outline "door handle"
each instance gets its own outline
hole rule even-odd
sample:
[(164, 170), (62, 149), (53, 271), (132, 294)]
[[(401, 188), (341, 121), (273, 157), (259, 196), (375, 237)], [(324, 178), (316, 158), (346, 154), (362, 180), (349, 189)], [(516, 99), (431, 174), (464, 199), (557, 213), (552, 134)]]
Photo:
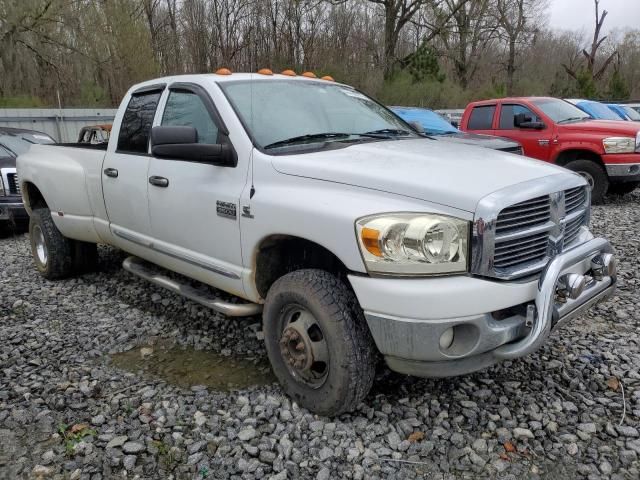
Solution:
[(149, 177), (149, 183), (155, 186), (162, 187), (168, 187), (169, 183), (169, 181), (167, 178), (159, 176), (153, 176)]
[(105, 175), (109, 177), (116, 178), (118, 177), (118, 170), (114, 168), (107, 168), (103, 171)]

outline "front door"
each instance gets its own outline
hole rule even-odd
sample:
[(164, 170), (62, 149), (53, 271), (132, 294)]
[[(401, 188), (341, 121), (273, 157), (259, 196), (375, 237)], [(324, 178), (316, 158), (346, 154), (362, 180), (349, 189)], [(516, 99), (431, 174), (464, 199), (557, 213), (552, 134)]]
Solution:
[[(232, 292), (242, 293), (241, 271), (242, 267), (239, 220), (239, 200), (247, 180), (246, 168), (224, 166), (174, 159), (151, 157), (149, 169), (149, 212), (154, 241), (154, 249), (165, 255), (175, 271), (188, 271), (193, 277)], [(191, 126), (197, 129), (197, 143), (217, 144), (229, 141), (212, 99), (203, 88), (193, 84), (177, 83), (169, 87), (163, 113), (157, 122), (164, 126)]]
[(550, 161), (550, 156), (552, 137), (552, 129), (546, 124), (543, 129), (523, 128), (516, 127), (515, 117), (519, 114), (524, 114), (532, 122), (542, 122), (542, 119), (525, 106), (518, 104), (502, 104), (500, 109), (498, 129), (494, 133), (499, 136), (510, 138), (521, 143), (526, 156), (546, 161)]

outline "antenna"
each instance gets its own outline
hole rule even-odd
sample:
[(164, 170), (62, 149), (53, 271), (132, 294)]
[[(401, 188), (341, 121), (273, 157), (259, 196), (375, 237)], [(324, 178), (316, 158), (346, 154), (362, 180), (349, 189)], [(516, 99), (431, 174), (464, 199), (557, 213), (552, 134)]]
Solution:
[[(253, 91), (254, 75), (255, 74), (251, 73), (250, 86), (250, 120), (251, 128), (255, 130), (254, 123), (254, 117), (253, 110), (254, 98)], [(252, 148), (252, 152), (250, 156), (251, 178), (250, 199), (252, 199), (255, 193), (254, 178), (254, 153)]]

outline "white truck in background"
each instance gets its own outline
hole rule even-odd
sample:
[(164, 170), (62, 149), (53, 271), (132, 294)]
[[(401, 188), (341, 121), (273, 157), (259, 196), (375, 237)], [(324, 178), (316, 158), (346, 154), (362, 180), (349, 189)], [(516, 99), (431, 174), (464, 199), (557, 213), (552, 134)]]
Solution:
[[(30, 236), (35, 265), (45, 278), (56, 279), (94, 268), (97, 243), (110, 244), (129, 253), (124, 269), (229, 316), (262, 315), (266, 347), (274, 371), (287, 394), (315, 413), (333, 415), (355, 408), (371, 388), (379, 353), (393, 371), (420, 376), (460, 375), (533, 352), (545, 342), (554, 326), (576, 317), (614, 291), (617, 271), (610, 243), (589, 233), (590, 198), (586, 183), (579, 175), (549, 164), (487, 149), (441, 143), (419, 135), (389, 110), (353, 88), (329, 80), (284, 74), (233, 74), (225, 72), (162, 78), (131, 87), (117, 112), (108, 146), (35, 146), (18, 160), (18, 175), (30, 222)], [(232, 303), (191, 285), (193, 279), (243, 299)], [(181, 281), (163, 275), (162, 268), (189, 277)]]

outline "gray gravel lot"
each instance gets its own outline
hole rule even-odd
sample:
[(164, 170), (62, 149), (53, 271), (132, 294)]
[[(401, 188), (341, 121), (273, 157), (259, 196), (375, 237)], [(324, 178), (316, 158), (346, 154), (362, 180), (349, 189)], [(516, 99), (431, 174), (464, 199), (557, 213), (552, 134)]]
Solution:
[(114, 366), (110, 354), (168, 342), (225, 357), (244, 356), (262, 366), (266, 360), (258, 318), (229, 320), (132, 277), (119, 267), (124, 255), (114, 249), (101, 248), (101, 272), (52, 283), (41, 279), (32, 265), (26, 235), (0, 240), (0, 478), (49, 478), (96, 479), (119, 478), (271, 478), (275, 479), (404, 478), (591, 478), (640, 479), (640, 340), (638, 335), (640, 322), (640, 192), (593, 209), (592, 229), (613, 241), (620, 263), (619, 289), (614, 299), (553, 334), (549, 343), (534, 355), (461, 378), (428, 380), (399, 376), (383, 369), (371, 394), (356, 412), (333, 419), (316, 417), (289, 401), (275, 383), (226, 392), (200, 386), (182, 387), (153, 375), (125, 371)]

